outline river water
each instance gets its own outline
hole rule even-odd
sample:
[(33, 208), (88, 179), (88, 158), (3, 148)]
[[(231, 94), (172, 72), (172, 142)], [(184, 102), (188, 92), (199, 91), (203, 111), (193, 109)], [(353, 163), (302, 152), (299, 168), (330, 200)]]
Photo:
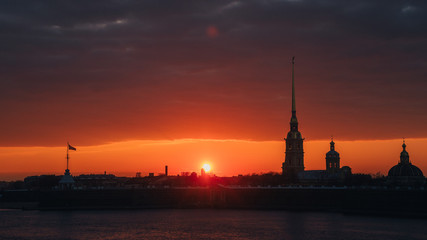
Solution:
[(286, 239), (291, 240), (300, 239), (333, 240), (344, 239), (348, 240), (381, 239), (394, 240), (427, 239), (427, 219), (404, 219), (345, 215), (332, 213), (241, 210), (186, 210), (175, 210), (77, 211), (36, 211), (0, 210), (0, 240), (7, 240), (32, 239), (36, 240), (65, 239), (73, 240), (92, 239), (230, 239)]

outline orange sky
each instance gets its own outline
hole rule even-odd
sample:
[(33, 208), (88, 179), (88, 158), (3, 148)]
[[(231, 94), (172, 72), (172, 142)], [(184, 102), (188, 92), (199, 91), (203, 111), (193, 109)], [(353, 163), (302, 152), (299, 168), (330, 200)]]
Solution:
[[(137, 171), (147, 176), (149, 172), (163, 173), (165, 164), (169, 166), (169, 174), (175, 175), (184, 172), (199, 172), (204, 163), (210, 163), (214, 174), (221, 176), (230, 176), (240, 174), (279, 172), (284, 158), (284, 146), (282, 141), (209, 140), (184, 139), (172, 141), (138, 141), (120, 142), (103, 145), (81, 147), (76, 145), (77, 151), (71, 151), (70, 167), (72, 174), (76, 175), (84, 173), (101, 173), (105, 171), (121, 176), (134, 176)], [(20, 179), (29, 174), (63, 174), (65, 163), (65, 147), (0, 147), (0, 180)], [(335, 139), (337, 151), (341, 154), (341, 166), (347, 165), (351, 167), (355, 173), (373, 173), (380, 172), (387, 175), (387, 170), (398, 162), (402, 143), (401, 139), (390, 140), (348, 141), (342, 141)], [(329, 141), (321, 141), (306, 141), (304, 146), (305, 150), (305, 165), (307, 170), (325, 169), (325, 154), (329, 149)], [(407, 139), (408, 150), (412, 163), (418, 166), (423, 172), (427, 172), (427, 151), (423, 148), (427, 143), (427, 139)]]
[(384, 172), (398, 162), (402, 136), (408, 138), (408, 150), (414, 163), (426, 172), (424, 147), (427, 137), (427, 96), (427, 44), (427, 3), (420, 1), (390, 1), (386, 4), (376, 1), (292, 1), (172, 1), (165, 4), (155, 1), (93, 1), (51, 2), (29, 1), (25, 4), (15, 1), (0, 1), (0, 179), (22, 178), (28, 174), (62, 174), (65, 167), (65, 143), (69, 141), (79, 149), (71, 155), (71, 172), (75, 174), (108, 172), (132, 176), (136, 173), (163, 172), (164, 165), (168, 164), (171, 175), (186, 171), (199, 171), (204, 161), (210, 161), (214, 172), (221, 176), (275, 171), (279, 172), (284, 157), (282, 141), (288, 130), (291, 113), (291, 57), (295, 56), (296, 105), (300, 131), (305, 139), (305, 169), (324, 169), (324, 154), (329, 150), (328, 138), (332, 134), (337, 137), (337, 149), (341, 152), (343, 165), (350, 165), (355, 172), (373, 173)]

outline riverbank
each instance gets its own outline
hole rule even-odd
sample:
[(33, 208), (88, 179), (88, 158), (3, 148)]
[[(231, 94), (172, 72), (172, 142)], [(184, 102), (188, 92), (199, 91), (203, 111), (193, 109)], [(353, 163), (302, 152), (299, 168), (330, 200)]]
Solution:
[(363, 189), (341, 188), (300, 188), (266, 187), (261, 188), (251, 187), (218, 187), (172, 188), (113, 189), (103, 190), (42, 191), (1, 191), (0, 208), (35, 210), (72, 210), (89, 209), (93, 210), (100, 209), (155, 209), (162, 208), (171, 209), (194, 208), (240, 209), (278, 210), (338, 212), (348, 214), (358, 214), (403, 217), (416, 217), (427, 218), (427, 191), (423, 190), (397, 189)]

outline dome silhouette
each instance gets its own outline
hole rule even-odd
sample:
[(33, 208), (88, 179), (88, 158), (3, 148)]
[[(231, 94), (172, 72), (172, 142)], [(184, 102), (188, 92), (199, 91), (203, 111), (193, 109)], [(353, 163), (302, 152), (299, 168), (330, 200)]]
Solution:
[(402, 144), (403, 149), (400, 155), (400, 159), (399, 163), (391, 168), (388, 172), (388, 183), (392, 184), (403, 185), (422, 184), (426, 181), (421, 170), (409, 161), (409, 154), (406, 150), (406, 145), (404, 140), (403, 145)]
[(412, 163), (406, 164), (401, 164), (399, 163), (391, 168), (388, 173), (388, 176), (423, 176), (423, 174), (421, 170), (417, 167), (416, 166), (411, 164)]

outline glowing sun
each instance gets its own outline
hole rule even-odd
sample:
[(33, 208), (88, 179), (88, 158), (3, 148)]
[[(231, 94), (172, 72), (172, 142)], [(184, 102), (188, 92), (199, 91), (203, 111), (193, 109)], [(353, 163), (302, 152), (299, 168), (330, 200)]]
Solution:
[(204, 172), (209, 172), (211, 170), (211, 166), (210, 165), (206, 163), (207, 164), (205, 164), (201, 167), (206, 171)]

